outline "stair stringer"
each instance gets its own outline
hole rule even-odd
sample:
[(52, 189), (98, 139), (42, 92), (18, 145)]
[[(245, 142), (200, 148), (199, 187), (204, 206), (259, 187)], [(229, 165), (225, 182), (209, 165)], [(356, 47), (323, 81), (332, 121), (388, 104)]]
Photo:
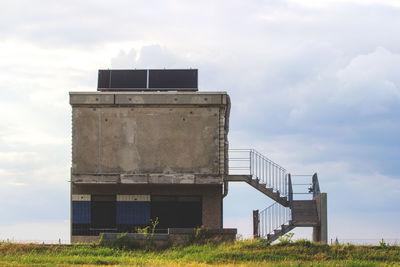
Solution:
[(271, 242), (272, 242), (279, 238), (279, 237), (284, 235), (292, 230), (296, 227), (290, 220), (288, 224), (281, 225), (281, 228), (279, 229), (274, 230), (274, 233), (272, 234), (267, 234), (267, 240)]
[(279, 192), (274, 192), (272, 188), (268, 188), (265, 184), (259, 183), (259, 179), (252, 179), (252, 175), (228, 175), (226, 179), (226, 181), (231, 182), (237, 182), (241, 181), (245, 182), (250, 185), (257, 190), (269, 197), (283, 206), (288, 207), (289, 205), (289, 201), (288, 203), (287, 197), (281, 197)]

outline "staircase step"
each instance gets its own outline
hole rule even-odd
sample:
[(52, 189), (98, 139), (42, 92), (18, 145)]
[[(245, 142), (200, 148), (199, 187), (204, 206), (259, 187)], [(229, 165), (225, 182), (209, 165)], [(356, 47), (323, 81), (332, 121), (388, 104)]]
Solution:
[(319, 226), (319, 222), (318, 220), (316, 221), (293, 221), (292, 225), (295, 226), (304, 227), (308, 227)]
[(273, 189), (271, 188), (265, 187), (263, 190), (269, 191), (271, 194), (273, 193)]
[(267, 238), (268, 241), (272, 242), (279, 238), (279, 236), (282, 236), (289, 232), (296, 227), (289, 221), (289, 225), (282, 225), (282, 230), (274, 230), (274, 234), (267, 234), (266, 238)]
[(275, 192), (274, 192), (272, 188), (267, 187), (267, 185), (263, 183), (259, 183), (259, 180), (255, 179), (251, 179), (246, 182), (269, 197), (282, 205), (286, 207), (288, 207), (288, 202), (286, 197), (281, 197), (279, 191)]

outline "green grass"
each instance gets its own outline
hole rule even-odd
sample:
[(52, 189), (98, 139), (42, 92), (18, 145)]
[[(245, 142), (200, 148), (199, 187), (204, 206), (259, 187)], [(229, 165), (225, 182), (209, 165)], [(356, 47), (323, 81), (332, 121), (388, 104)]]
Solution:
[(137, 266), (208, 266), (212, 265), (223, 266), (400, 266), (400, 246), (378, 246), (328, 245), (312, 243), (304, 240), (292, 243), (272, 245), (262, 240), (245, 240), (232, 243), (218, 244), (209, 243), (193, 245), (185, 247), (172, 247), (160, 250), (154, 249), (122, 249), (93, 245), (74, 245), (70, 246), (58, 245), (21, 244), (0, 242), (0, 266), (92, 266), (96, 265)]

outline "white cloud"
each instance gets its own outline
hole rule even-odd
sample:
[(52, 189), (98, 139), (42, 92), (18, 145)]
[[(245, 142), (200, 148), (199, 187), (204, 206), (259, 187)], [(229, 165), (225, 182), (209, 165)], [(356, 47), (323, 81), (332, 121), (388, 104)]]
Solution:
[(368, 5), (385, 5), (393, 7), (400, 7), (400, 5), (398, 1), (394, 0), (381, 0), (383, 1), (377, 0), (309, 0), (305, 1), (297, 0), (291, 0), (291, 3), (292, 2), (309, 7), (320, 8), (328, 7), (333, 5), (342, 4), (342, 5), (347, 4)]
[[(261, 2), (225, 1), (180, 2), (174, 1), (115, 1), (111, 4), (106, 1), (87, 2), (65, 1), (58, 2), (42, 0), (40, 5), (25, 1), (7, 1), (1, 8), (0, 40), (0, 115), (0, 173), (4, 195), (0, 198), (3, 214), (15, 210), (15, 206), (5, 196), (29, 194), (30, 190), (44, 199), (42, 203), (52, 202), (47, 192), (61, 192), (58, 197), (67, 198), (70, 157), (70, 108), (68, 102), (68, 91), (92, 91), (96, 90), (97, 68), (199, 68), (200, 90), (227, 90), (232, 98), (231, 147), (254, 147), (293, 172), (320, 172), (321, 187), (328, 192), (332, 215), (340, 219), (343, 212), (353, 223), (350, 229), (356, 228), (359, 209), (364, 209), (371, 214), (376, 214), (376, 207), (384, 208), (390, 199), (396, 201), (399, 190), (397, 169), (400, 145), (398, 139), (400, 132), (399, 85), (400, 53), (398, 27), (400, 23), (400, 9), (397, 1), (352, 0), (348, 1), (273, 1)], [(247, 221), (235, 213), (231, 209), (239, 204), (250, 213), (252, 209), (265, 207), (269, 201), (249, 190), (233, 186), (226, 200), (227, 224), (248, 230)], [(331, 221), (332, 230), (340, 236), (350, 234), (342, 219)], [(351, 207), (356, 214), (346, 213), (342, 196), (353, 199)], [(398, 207), (390, 206), (392, 211), (377, 215), (400, 217)], [(382, 222), (375, 221), (365, 228), (358, 228), (358, 236), (378, 225)], [(39, 216), (33, 213), (28, 216), (14, 215), (14, 223)], [(244, 196), (235, 194), (236, 189), (248, 197), (249, 202), (237, 203)], [(8, 232), (16, 232), (28, 226), (20, 223)], [(68, 209), (64, 204), (65, 211), (57, 217), (67, 219)], [(20, 206), (21, 212), (29, 213), (29, 208)], [(386, 195), (390, 197), (376, 197), (376, 201), (368, 196)], [(39, 180), (42, 188), (32, 189)], [(43, 212), (55, 212), (51, 207)]]
[(40, 156), (35, 152), (0, 152), (0, 162), (2, 162), (2, 164), (16, 163), (16, 162), (20, 163), (30, 161), (28, 162), (38, 163), (36, 162), (40, 161)]

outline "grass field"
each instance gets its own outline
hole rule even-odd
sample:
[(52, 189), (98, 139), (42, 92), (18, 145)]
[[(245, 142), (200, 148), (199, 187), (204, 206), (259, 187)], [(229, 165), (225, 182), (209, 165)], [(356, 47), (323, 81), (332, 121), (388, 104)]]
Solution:
[(400, 246), (389, 246), (384, 244), (380, 246), (331, 245), (317, 244), (306, 241), (273, 245), (261, 240), (245, 240), (227, 244), (216, 244), (210, 243), (193, 245), (185, 247), (172, 247), (160, 250), (152, 249), (134, 249), (105, 247), (96, 244), (88, 245), (55, 245), (21, 244), (4, 242), (0, 244), (0, 266), (97, 266), (101, 265), (116, 266), (238, 266), (400, 266)]

